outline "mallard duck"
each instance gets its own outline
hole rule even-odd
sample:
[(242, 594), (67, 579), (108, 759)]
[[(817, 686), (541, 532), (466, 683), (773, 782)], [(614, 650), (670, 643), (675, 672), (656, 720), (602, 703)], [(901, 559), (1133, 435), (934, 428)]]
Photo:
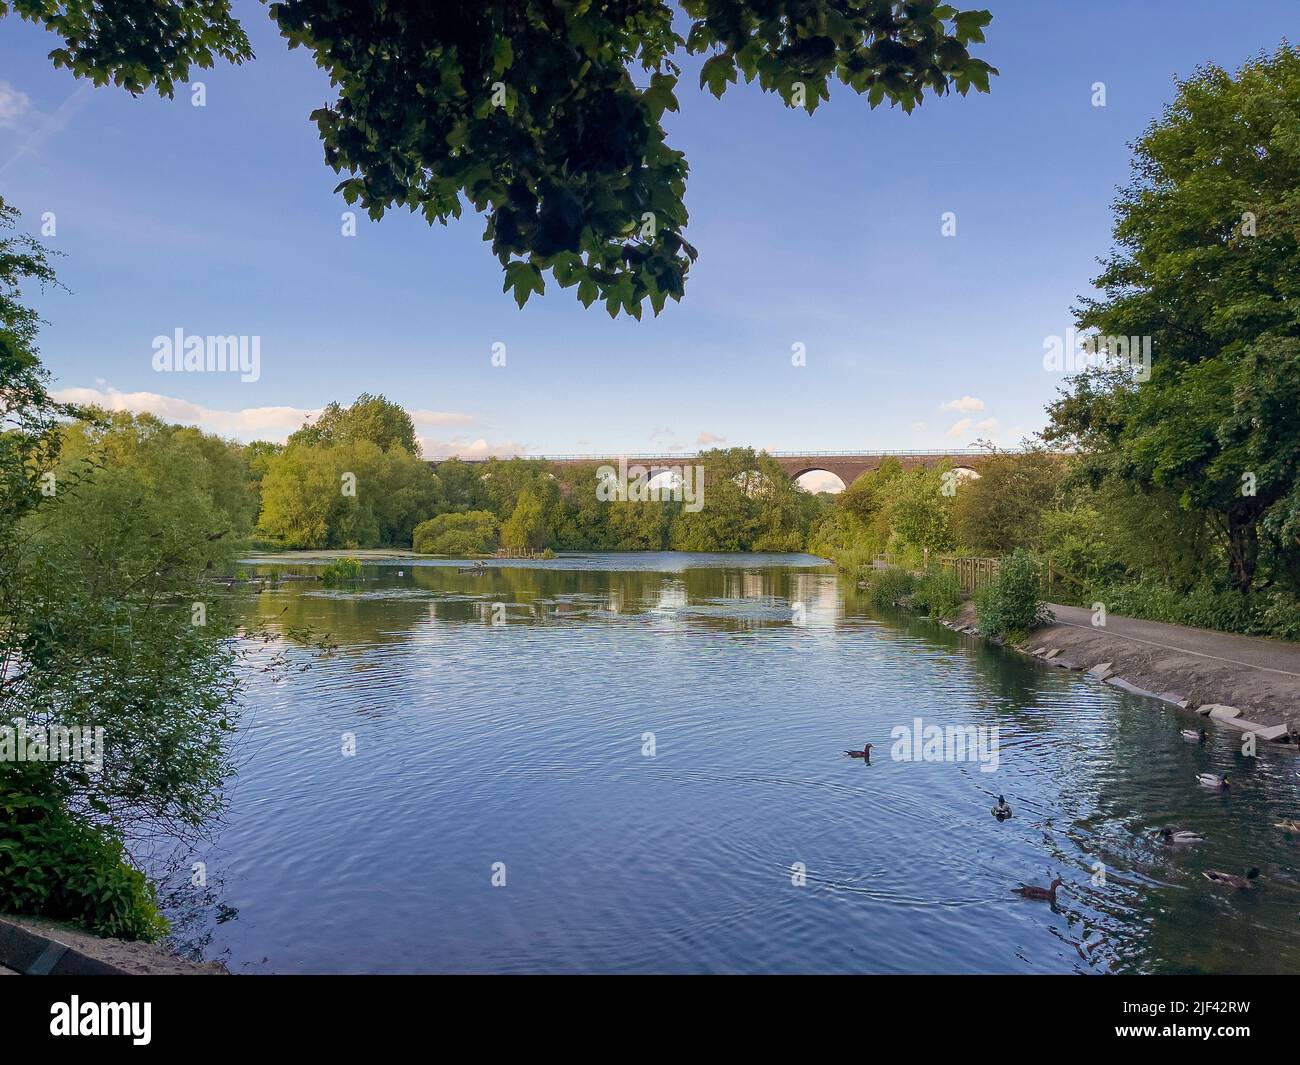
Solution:
[(844, 753), (853, 758), (862, 758), (866, 764), (870, 764), (870, 752), (874, 744), (866, 743), (862, 750), (849, 750)]
[(1240, 889), (1253, 887), (1252, 883), (1260, 874), (1260, 869), (1252, 867), (1243, 877), (1238, 875), (1215, 870), (1208, 870), (1203, 873), (1204, 877), (1213, 883)]
[(1052, 880), (1048, 888), (1031, 885), (1024, 885), (1018, 888), (1012, 889), (1012, 892), (1031, 900), (1055, 902), (1058, 887), (1063, 883), (1062, 879), (1058, 878)]
[(1208, 731), (1203, 727), (1198, 730), (1194, 729), (1186, 729), (1181, 731), (1181, 735), (1184, 740), (1191, 743), (1205, 743), (1208, 738)]
[(1219, 790), (1229, 790), (1231, 786), (1227, 774), (1221, 775), (1209, 773), (1197, 774), (1198, 783), (1203, 787)]
[(997, 805), (991, 809), (992, 815), (1000, 821), (1000, 822), (1013, 816), (1012, 808), (1007, 804), (1003, 796), (999, 795)]
[(1292, 819), (1284, 819), (1274, 824), (1274, 827), (1282, 829), (1289, 832), (1296, 832), (1300, 833), (1300, 820)]
[(1158, 834), (1161, 842), (1168, 844), (1190, 845), (1204, 842), (1205, 838), (1198, 833), (1188, 830), (1176, 830), (1165, 826)]

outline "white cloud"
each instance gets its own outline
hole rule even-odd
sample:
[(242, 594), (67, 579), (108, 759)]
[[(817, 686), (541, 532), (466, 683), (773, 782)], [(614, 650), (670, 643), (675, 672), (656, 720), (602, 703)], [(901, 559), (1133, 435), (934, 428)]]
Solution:
[(981, 420), (975, 424), (975, 428), (982, 430), (989, 431), (997, 429), (999, 425), (998, 419), (994, 417)]
[(16, 128), (30, 109), (30, 101), (27, 95), (13, 87), (8, 81), (0, 80), (0, 128)]
[[(107, 385), (100, 388), (67, 388), (53, 393), (60, 402), (97, 406), (112, 411), (148, 412), (168, 422), (196, 426), (213, 433), (246, 441), (260, 439), (281, 442), (306, 422), (316, 420), (322, 408), (314, 409), (280, 406), (222, 410), (151, 392), (121, 392)], [(511, 454), (524, 452), (522, 446), (510, 441), (489, 445), (485, 440), (467, 441), (461, 438), (444, 441), (419, 436), (427, 457), (436, 458), (459, 452), (467, 457), (478, 457), (488, 454)], [(409, 412), (417, 428), (475, 423), (474, 416), (461, 412), (417, 410)]]
[(696, 441), (697, 445), (706, 446), (716, 444), (721, 444), (726, 442), (726, 438), (710, 433), (706, 431), (702, 431), (698, 436)]
[(959, 411), (963, 413), (979, 412), (985, 410), (985, 402), (975, 397), (965, 396), (942, 404), (939, 409)]
[(237, 410), (214, 409), (173, 397), (145, 391), (126, 393), (110, 387), (104, 390), (93, 388), (66, 388), (54, 393), (55, 398), (62, 402), (97, 406), (112, 411), (128, 411), (136, 413), (151, 413), (166, 421), (186, 425), (196, 425), (208, 431), (245, 440), (262, 439), (281, 441), (289, 434), (320, 414), (320, 409), (308, 409), (285, 406), (248, 408)]
[(947, 430), (946, 436), (951, 437), (959, 437), (965, 433), (971, 427), (972, 419), (968, 418), (962, 418)]
[(525, 455), (527, 449), (523, 444), (512, 441), (492, 443), (482, 438), (471, 441), (462, 438), (440, 441), (420, 436), (423, 458), (434, 460), (456, 457), (467, 459), (480, 459), (494, 456), (506, 458)]
[(927, 430), (927, 426), (925, 422), (921, 421), (916, 421), (911, 424), (911, 430), (918, 432), (923, 432)]

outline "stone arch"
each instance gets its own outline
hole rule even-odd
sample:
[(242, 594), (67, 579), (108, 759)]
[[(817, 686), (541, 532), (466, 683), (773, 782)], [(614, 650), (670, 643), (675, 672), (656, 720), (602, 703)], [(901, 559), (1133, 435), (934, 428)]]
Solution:
[[(838, 494), (844, 491), (848, 486), (843, 477), (836, 471), (818, 466), (811, 466), (791, 474), (791, 480), (798, 486), (814, 493), (827, 492)], [(809, 475), (820, 475), (819, 479), (826, 486), (820, 487), (809, 487), (801, 483), (801, 479)], [(833, 480), (839, 487), (830, 486), (829, 478)]]

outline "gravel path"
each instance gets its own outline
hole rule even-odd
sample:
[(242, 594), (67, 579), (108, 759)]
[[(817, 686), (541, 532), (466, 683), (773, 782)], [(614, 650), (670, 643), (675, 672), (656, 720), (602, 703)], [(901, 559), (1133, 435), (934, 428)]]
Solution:
[[(1225, 633), (1151, 621), (1113, 616), (1108, 617), (1103, 631), (1108, 635), (1121, 637), (1162, 649), (1190, 654), (1236, 665), (1242, 665), (1284, 674), (1300, 679), (1300, 644)], [(1094, 631), (1091, 610), (1057, 604), (1049, 604), (1056, 616), (1057, 623)]]
[(1277, 732), (1264, 738), (1277, 739), (1300, 727), (1300, 644), (1245, 636), (1109, 615), (1104, 626), (1094, 626), (1092, 610), (1050, 603), (1056, 622), (1034, 631), (1022, 646), (1056, 653), (1054, 664), (1089, 669), (1106, 664), (1104, 674), (1171, 702), (1186, 703), (1191, 709), (1214, 704), (1239, 709), (1240, 722), (1232, 726), (1248, 731), (1263, 727)]

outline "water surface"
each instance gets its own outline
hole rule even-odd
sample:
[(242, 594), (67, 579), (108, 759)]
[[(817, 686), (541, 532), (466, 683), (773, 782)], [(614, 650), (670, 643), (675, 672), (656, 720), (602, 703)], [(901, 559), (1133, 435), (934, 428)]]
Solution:
[[(336, 589), (302, 581), (236, 595), (246, 614), (332, 633), (339, 650), (321, 662), (287, 640), (279, 650), (308, 670), (250, 676), (239, 774), (226, 821), (205, 851), (210, 891), (175, 903), (189, 938), (237, 972), (1300, 972), (1300, 846), (1271, 823), (1300, 813), (1295, 756), (1275, 751), (1243, 758), (1238, 734), (1219, 729), (1205, 748), (1185, 744), (1178, 734), (1198, 719), (902, 614), (877, 615), (850, 584), (812, 557), (663, 554), (572, 556), (461, 575), (453, 565), (398, 559), (367, 564), (363, 582)], [(999, 728), (999, 769), (987, 774), (978, 763), (893, 761), (890, 731), (919, 717), (926, 724)], [(1225, 892), (1200, 876), (1207, 867), (1241, 872), (1255, 864), (1265, 873), (1256, 891)], [(1204, 847), (1168, 851), (1149, 837), (1163, 824), (1196, 829), (1210, 838)], [(1012, 886), (1065, 879), (1056, 908), (1012, 895)], [(1229, 771), (1237, 785), (1228, 797), (1198, 788), (1196, 773)], [(870, 767), (842, 754), (869, 741), (877, 744)], [(1000, 824), (989, 812), (1003, 793), (1016, 815)], [(280, 572), (316, 570), (276, 561)]]

